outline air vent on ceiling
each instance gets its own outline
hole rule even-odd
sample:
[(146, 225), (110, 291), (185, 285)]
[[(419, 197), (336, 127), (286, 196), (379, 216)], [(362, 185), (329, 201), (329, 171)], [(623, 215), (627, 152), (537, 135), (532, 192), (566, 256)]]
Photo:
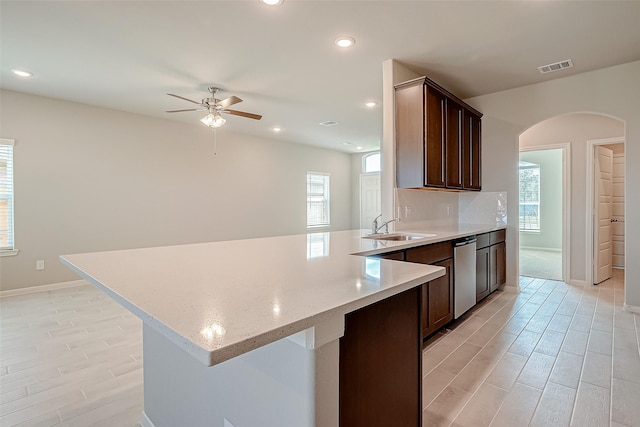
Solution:
[(550, 64), (545, 65), (543, 66), (539, 66), (538, 69), (542, 74), (553, 72), (573, 67), (573, 64), (571, 59), (567, 59), (569, 60), (565, 60)]
[(337, 122), (333, 121), (325, 121), (320, 123), (319, 124), (319, 125), (327, 127), (332, 126), (334, 126), (338, 124)]

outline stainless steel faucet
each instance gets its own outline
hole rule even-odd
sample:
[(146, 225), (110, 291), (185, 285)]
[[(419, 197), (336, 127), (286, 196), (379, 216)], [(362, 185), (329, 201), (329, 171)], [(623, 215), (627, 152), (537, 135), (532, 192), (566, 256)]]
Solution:
[(393, 222), (395, 221), (399, 221), (398, 217), (387, 221), (380, 225), (378, 225), (378, 218), (382, 218), (382, 215), (380, 215), (374, 219), (372, 225), (372, 234), (378, 234), (382, 228), (385, 228), (384, 234), (388, 234), (388, 225)]
[(378, 229), (378, 219), (382, 217), (382, 214), (381, 214), (375, 218), (372, 223), (372, 234), (376, 234)]

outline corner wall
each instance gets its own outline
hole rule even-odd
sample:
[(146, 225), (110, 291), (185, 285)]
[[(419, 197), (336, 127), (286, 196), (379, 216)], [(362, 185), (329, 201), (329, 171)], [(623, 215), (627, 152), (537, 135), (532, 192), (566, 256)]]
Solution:
[[(351, 161), (350, 154), (232, 133), (239, 123), (218, 130), (216, 156), (212, 132), (196, 121), (193, 125), (9, 91), (1, 91), (2, 137), (15, 139), (14, 158), (15, 202), (15, 240), (19, 255), (0, 258), (0, 290), (6, 290), (76, 280), (77, 276), (59, 263), (58, 256), (64, 254), (291, 234), (306, 233), (306, 171), (331, 173), (331, 230), (351, 229)], [(45, 260), (45, 270), (36, 272), (35, 261)]]

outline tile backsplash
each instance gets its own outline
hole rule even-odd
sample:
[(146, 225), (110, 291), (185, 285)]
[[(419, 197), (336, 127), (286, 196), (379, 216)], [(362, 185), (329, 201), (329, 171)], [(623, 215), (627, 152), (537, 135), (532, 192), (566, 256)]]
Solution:
[(419, 228), (446, 227), (452, 227), (459, 224), (507, 225), (507, 192), (454, 192), (402, 189), (396, 189), (395, 205), (396, 209), (396, 216), (401, 220), (396, 226), (397, 231)]
[(490, 224), (498, 226), (507, 224), (507, 192), (470, 192), (468, 193), (459, 193), (459, 222), (463, 224)]

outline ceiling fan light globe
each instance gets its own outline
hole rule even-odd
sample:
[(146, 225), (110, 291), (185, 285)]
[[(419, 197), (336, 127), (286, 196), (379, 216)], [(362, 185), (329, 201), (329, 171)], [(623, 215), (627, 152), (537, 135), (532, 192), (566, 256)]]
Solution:
[(208, 126), (212, 126), (212, 124), (214, 121), (214, 115), (211, 113), (209, 113), (209, 114), (202, 118), (200, 121), (204, 124)]
[(201, 119), (201, 122), (206, 125), (213, 128), (217, 128), (223, 126), (226, 122), (226, 120), (217, 112), (213, 113), (210, 113), (206, 116)]

